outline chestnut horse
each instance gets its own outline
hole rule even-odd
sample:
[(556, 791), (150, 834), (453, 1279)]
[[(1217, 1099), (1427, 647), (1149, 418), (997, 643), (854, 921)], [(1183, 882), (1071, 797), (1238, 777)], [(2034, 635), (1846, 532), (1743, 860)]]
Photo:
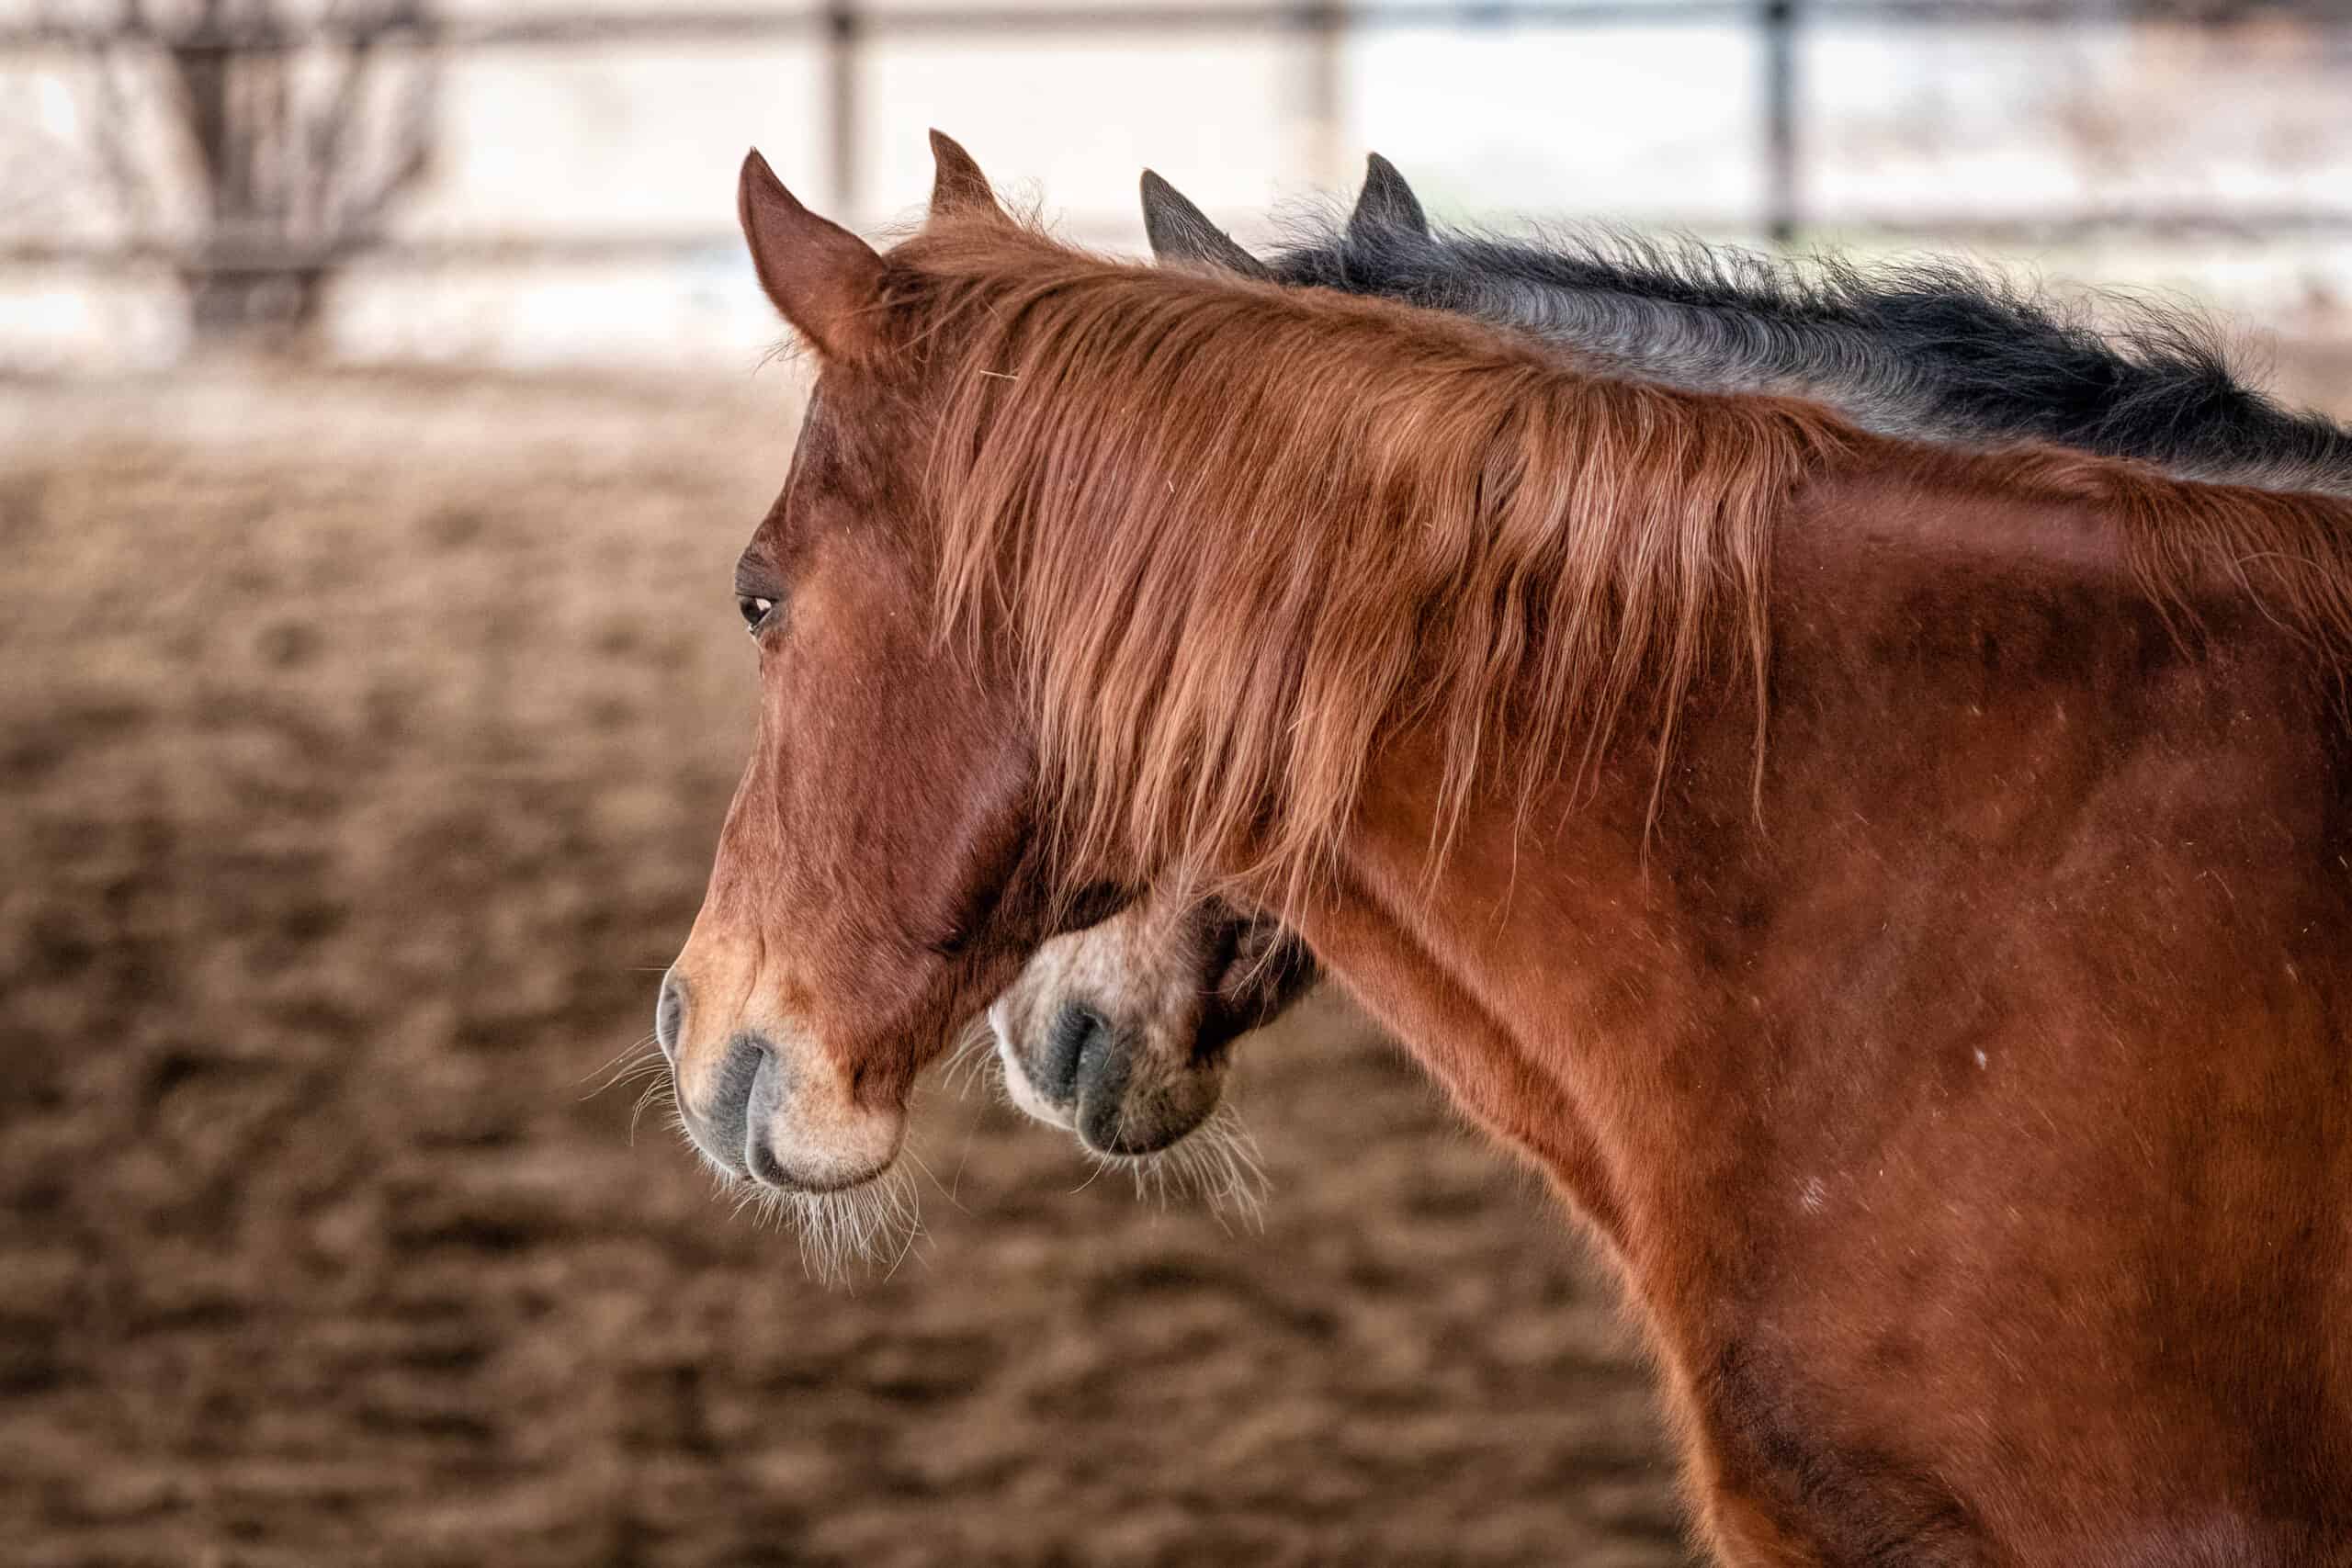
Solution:
[(1487, 326), (1394, 303), (1105, 262), (1006, 219), (945, 150), (929, 222), (885, 255), (804, 208), (752, 156), (741, 209), (762, 284), (820, 364), (790, 476), (741, 561), (738, 589), (761, 649), (759, 731), (695, 929), (665, 987), (664, 1032), (688, 1129), (715, 1162), (794, 1194), (871, 1183), (896, 1157), (913, 1077), (1041, 944), (1133, 889), (1182, 879), (1276, 910), (1490, 1132), (1542, 1166), (1609, 1242), (1651, 1331), (1709, 1540), (1729, 1562), (2325, 1562), (2352, 1555), (2352, 1271), (2344, 1195), (2352, 1169), (2352, 849), (2340, 676), (2352, 649), (2352, 511), (2327, 500), (2208, 486), (2053, 449), (1973, 456), (1864, 434), (1814, 405), (1594, 378)]
[[(1399, 299), (1520, 327), (1611, 372), (1711, 390), (1774, 390), (1824, 400), (1870, 428), (1943, 442), (1994, 446), (2032, 437), (2153, 463), (2178, 475), (2352, 495), (2352, 434), (2321, 415), (2288, 412), (2238, 378), (2211, 336), (2189, 321), (2110, 301), (2127, 330), (2120, 342), (1978, 273), (1940, 262), (1869, 270), (1821, 258), (1810, 272), (1749, 253), (1600, 235), (1515, 241), (1433, 230), (1404, 175), (1376, 153), (1345, 222), (1314, 230), (1268, 262), (1244, 250), (1174, 187), (1147, 172), (1143, 216), (1161, 262)], [(1273, 1021), (1313, 985), (1316, 967), (1299, 942), (1267, 917), (1176, 891), (1149, 897), (1100, 926), (1050, 942), (989, 1013), (1006, 1086), (1016, 1104), (1100, 1154), (1128, 1156), (1165, 1149), (1216, 1112), (1240, 1035)]]

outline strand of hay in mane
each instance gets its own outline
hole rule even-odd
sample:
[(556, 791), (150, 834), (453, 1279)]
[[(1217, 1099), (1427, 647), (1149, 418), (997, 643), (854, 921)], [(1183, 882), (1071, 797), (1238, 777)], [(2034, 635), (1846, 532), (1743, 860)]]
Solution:
[(2319, 498), (2184, 484), (2135, 467), (2039, 448), (1970, 459), (1871, 439), (1809, 404), (1760, 397), (1715, 397), (1575, 374), (1503, 333), (1393, 303), (1114, 265), (992, 219), (939, 224), (891, 252), (886, 288), (912, 330), (934, 434), (925, 479), (939, 526), (939, 608), (950, 631), (998, 622), (1017, 648), (1037, 722), (1050, 823), (1076, 875), (1182, 875), (1205, 863), (1248, 864), (1242, 879), (1294, 900), (1329, 868), (1374, 757), (1408, 732), (1434, 737), (1444, 758), (1433, 864), (1475, 790), (1498, 795), (1589, 770), (1634, 717), (1656, 738), (1661, 783), (1679, 714), (1702, 680), (1752, 679), (1762, 759), (1770, 538), (1787, 500), (1805, 477), (1845, 463), (1939, 467), (1983, 489), (2089, 501), (2109, 513), (2146, 591), (2188, 621), (2211, 585), (2248, 592), (2339, 660), (2352, 645), (2352, 511)]

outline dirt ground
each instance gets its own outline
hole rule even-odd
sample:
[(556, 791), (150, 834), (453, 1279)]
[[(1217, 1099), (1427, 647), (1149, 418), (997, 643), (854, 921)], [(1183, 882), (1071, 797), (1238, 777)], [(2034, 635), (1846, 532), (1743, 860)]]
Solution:
[(731, 560), (785, 471), (794, 376), (781, 368), (719, 385), (629, 388), (362, 376), (185, 376), (145, 387), (0, 386), (0, 1559), (13, 1564), (336, 1564), (1680, 1563), (1673, 1482), (1640, 1352), (1597, 1265), (1532, 1181), (1459, 1127), (1408, 1062), (1354, 1031), (1303, 1028), (1251, 1055), (1237, 1089), (1272, 1179), (1262, 1233), (1182, 1205), (1159, 1213), (983, 1093), (931, 1092), (920, 1110), (926, 1236), (896, 1273), (831, 1291), (804, 1278), (794, 1239), (730, 1214), (671, 1134), (597, 1077), (650, 1024), (655, 976), (684, 937), (749, 731), (752, 662), (728, 591)]
[[(391, 1565), (1578, 1563), (1592, 1568), (1687, 1562), (1669, 1463), (1640, 1351), (1603, 1272), (1532, 1180), (1459, 1127), (1408, 1061), (1327, 1017), (1250, 1054), (1236, 1089), (1272, 1179), (1261, 1232), (1182, 1204), (1159, 1213), (984, 1093), (931, 1092), (918, 1111), (926, 1235), (896, 1272), (831, 1291), (805, 1278), (793, 1239), (729, 1213), (672, 1134), (598, 1078), (649, 1026), (655, 977), (684, 937), (749, 731), (752, 662), (728, 592), (731, 561), (786, 468), (792, 374), (664, 387), (213, 371), (138, 387), (0, 385), (0, 1560), (12, 1564)], [(2352, 363), (2288, 356), (2278, 380), (2303, 397), (2352, 404)]]

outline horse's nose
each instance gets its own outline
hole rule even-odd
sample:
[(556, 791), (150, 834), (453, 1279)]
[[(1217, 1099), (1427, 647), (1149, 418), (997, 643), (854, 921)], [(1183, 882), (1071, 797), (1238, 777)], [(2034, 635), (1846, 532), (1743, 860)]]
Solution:
[[(764, 1151), (764, 1140), (748, 1136), (761, 1122), (763, 1109), (773, 1110), (775, 1100), (774, 1054), (762, 1037), (746, 1032), (729, 1039), (707, 1103), (697, 1108), (680, 1094), (680, 1110), (688, 1135), (707, 1156), (734, 1176), (747, 1175), (752, 1163), (752, 1147), (755, 1143)], [(771, 1086), (763, 1101), (758, 1093), (764, 1078)]]
[(1103, 1018), (1081, 1008), (1071, 1010), (1084, 1014), (1089, 1022), (1081, 1029), (1074, 1027), (1069, 1076), (1069, 1099), (1074, 1100), (1077, 1129), (1087, 1144), (1105, 1153), (1142, 1152), (1131, 1146), (1127, 1099), (1134, 1073), (1134, 1049), (1130, 1041), (1125, 1048)]
[(1098, 1067), (1108, 1053), (1111, 1037), (1108, 1021), (1091, 1008), (1071, 1001), (1058, 1010), (1033, 1072), (1033, 1087), (1039, 1095), (1057, 1106), (1068, 1106), (1080, 1097), (1081, 1068), (1091, 1061)]
[(792, 1175), (778, 1157), (771, 1140), (786, 1084), (787, 1071), (775, 1052), (765, 1048), (763, 1041), (747, 1099), (747, 1131), (743, 1145), (745, 1165), (755, 1179), (771, 1187), (797, 1191), (806, 1185)]
[(687, 1000), (686, 988), (683, 980), (673, 970), (665, 976), (658, 996), (654, 1034), (657, 1044), (663, 1055), (674, 1067), (678, 1043), (683, 1030)]

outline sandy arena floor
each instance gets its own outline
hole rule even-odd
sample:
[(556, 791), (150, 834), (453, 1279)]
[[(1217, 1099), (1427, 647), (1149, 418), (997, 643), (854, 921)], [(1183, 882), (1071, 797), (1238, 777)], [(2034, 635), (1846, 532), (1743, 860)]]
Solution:
[[(684, 937), (750, 730), (751, 663), (728, 592), (731, 561), (785, 472), (793, 376), (662, 387), (215, 372), (133, 388), (0, 384), (0, 1559), (13, 1564), (362, 1565), (1532, 1563), (1611, 1567), (1685, 1562), (1670, 1469), (1641, 1355), (1601, 1271), (1531, 1179), (1460, 1128), (1408, 1061), (1351, 1030), (1299, 1028), (1247, 1058), (1237, 1091), (1272, 1178), (1261, 1231), (1181, 1204), (1161, 1213), (986, 1094), (932, 1091), (918, 1117), (926, 1235), (894, 1273), (830, 1291), (804, 1278), (793, 1239), (730, 1214), (668, 1131), (599, 1077), (649, 1026), (655, 976)], [(2284, 355), (2278, 382), (2302, 398), (2352, 405), (2352, 360)]]
[(804, 1278), (793, 1239), (734, 1216), (653, 1117), (630, 1138), (630, 1090), (593, 1093), (601, 1069), (648, 1028), (655, 975), (684, 937), (748, 734), (752, 666), (727, 591), (732, 559), (785, 471), (792, 376), (775, 370), (714, 389), (218, 374), (117, 389), (0, 386), (0, 1559), (18, 1564), (614, 1564), (1682, 1562), (1669, 1467), (1638, 1350), (1599, 1270), (1532, 1181), (1458, 1127), (1408, 1061), (1361, 1036), (1298, 1030), (1244, 1063), (1238, 1094), (1272, 1179), (1262, 1233), (1182, 1205), (1159, 1213), (984, 1093), (932, 1092), (919, 1120), (927, 1236), (892, 1276), (831, 1292)]

